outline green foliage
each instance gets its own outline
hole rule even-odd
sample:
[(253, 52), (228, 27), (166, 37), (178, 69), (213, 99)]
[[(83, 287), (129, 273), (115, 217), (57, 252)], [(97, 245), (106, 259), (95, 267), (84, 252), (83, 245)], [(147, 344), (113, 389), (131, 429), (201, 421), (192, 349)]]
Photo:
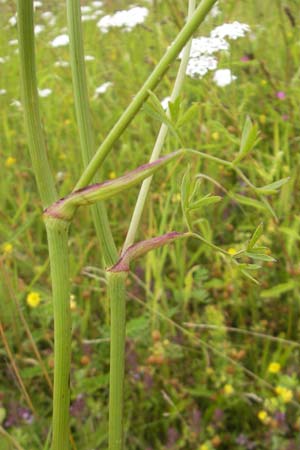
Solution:
[[(100, 175), (102, 180), (116, 177), (144, 163), (150, 154), (160, 122), (166, 123), (170, 131), (164, 150), (165, 154), (175, 151), (181, 143), (224, 162), (191, 154), (156, 175), (139, 231), (139, 241), (173, 230), (192, 230), (208, 242), (190, 238), (151, 253), (135, 264), (135, 271), (128, 278), (128, 335), (126, 353), (125, 412), (127, 450), (151, 449), (198, 450), (203, 444), (210, 448), (237, 448), (256, 445), (263, 450), (298, 448), (299, 292), (300, 187), (299, 182), (299, 65), (297, 9), (295, 2), (230, 2), (221, 2), (223, 14), (208, 20), (200, 33), (208, 35), (212, 27), (233, 20), (249, 23), (256, 37), (233, 42), (230, 55), (220, 54), (220, 68), (230, 67), (238, 80), (225, 88), (216, 87), (209, 72), (202, 80), (187, 79), (181, 97), (169, 106), (170, 118), (157, 104), (168, 95), (177, 69), (172, 68), (145, 107), (115, 146), (111, 158), (105, 161)], [(2, 166), (0, 209), (1, 268), (0, 272), (1, 322), (15, 362), (37, 412), (37, 417), (22, 418), (17, 411), (19, 407), (29, 409), (17, 384), (14, 369), (2, 344), (0, 407), (7, 413), (1, 425), (25, 449), (37, 450), (50, 447), (51, 393), (25, 327), (27, 323), (49, 375), (53, 376), (53, 328), (49, 266), (43, 225), (40, 219), (42, 208), (37, 195), (27, 152), (21, 113), (12, 102), (19, 98), (19, 61), (14, 46), (7, 43), (17, 35), (15, 26), (8, 28), (8, 20), (15, 11), (12, 2), (2, 2), (0, 22), (4, 31), (0, 38), (0, 57), (9, 57), (9, 62), (1, 64), (1, 87), (8, 92), (1, 96), (0, 125), (0, 157)], [(71, 385), (72, 434), (79, 449), (107, 449), (107, 417), (109, 354), (109, 306), (103, 272), (98, 269), (101, 256), (88, 211), (81, 209), (74, 222), (69, 242), (73, 327)], [(96, 60), (86, 62), (92, 119), (99, 145), (175, 36), (174, 23), (181, 23), (185, 8), (182, 2), (156, 1), (146, 27), (138, 27), (131, 33), (112, 30), (106, 35), (100, 35), (93, 21), (84, 22), (85, 49)], [(65, 26), (65, 9), (59, 1), (50, 7), (58, 20), (37, 36), (37, 61), (39, 88), (52, 88), (53, 94), (39, 99), (48, 152), (58, 191), (62, 197), (72, 190), (81, 170), (69, 69), (53, 65), (68, 58), (68, 47), (53, 49), (48, 44)], [(128, 214), (135, 202), (134, 192), (108, 202), (109, 215), (119, 249), (128, 226)], [(27, 306), (26, 295), (32, 291), (41, 292), (41, 303), (35, 310)], [(104, 4), (105, 14), (128, 6), (123, 0)], [(279, 385), (291, 390), (293, 398), (286, 403), (274, 390)], [(114, 84), (104, 95), (94, 96), (95, 88), (108, 80)], [(41, 15), (46, 9), (36, 8), (36, 22), (46, 25)], [(13, 445), (1, 434), (0, 447), (11, 449)], [(273, 374), (268, 368), (273, 361), (281, 365), (279, 372)], [(264, 423), (257, 416), (262, 409), (270, 420)], [(286, 12), (287, 7), (296, 21), (294, 28)], [(285, 91), (286, 99), (280, 100), (275, 94)], [(187, 220), (183, 227), (180, 202)], [(236, 169), (240, 170), (253, 186), (248, 185)], [(9, 166), (7, 161), (11, 156), (17, 160)], [(240, 61), (247, 53), (249, 61)]]

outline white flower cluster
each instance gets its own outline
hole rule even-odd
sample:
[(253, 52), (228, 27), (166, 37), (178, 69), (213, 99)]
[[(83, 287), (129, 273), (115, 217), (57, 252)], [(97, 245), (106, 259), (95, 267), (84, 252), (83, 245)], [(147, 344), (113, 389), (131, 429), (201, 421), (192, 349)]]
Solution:
[(115, 27), (123, 28), (126, 31), (130, 31), (137, 25), (143, 23), (148, 15), (149, 11), (146, 7), (135, 6), (128, 10), (118, 11), (112, 15), (107, 15), (103, 17), (98, 21), (97, 25), (101, 32), (107, 33), (110, 28)]
[(247, 33), (251, 31), (249, 25), (235, 21), (236, 22), (230, 23), (226, 23), (222, 25), (215, 28), (211, 33), (211, 37), (215, 38), (219, 38), (223, 39), (226, 38), (235, 40), (241, 37), (244, 37), (246, 33)]
[[(214, 54), (220, 51), (229, 51), (230, 45), (224, 38), (232, 39), (236, 39), (243, 36), (250, 31), (249, 25), (237, 22), (220, 25), (212, 31), (209, 37), (201, 37), (193, 39), (191, 49), (190, 56), (186, 72), (188, 76), (193, 78), (202, 77), (209, 71), (216, 70), (218, 62)], [(227, 71), (227, 75), (226, 82), (222, 83), (223, 82), (218, 83), (217, 78), (213, 80), (220, 86), (225, 86), (235, 79), (235, 76), (229, 76)], [(228, 68), (224, 70), (231, 72)], [(182, 58), (182, 51), (179, 57)]]

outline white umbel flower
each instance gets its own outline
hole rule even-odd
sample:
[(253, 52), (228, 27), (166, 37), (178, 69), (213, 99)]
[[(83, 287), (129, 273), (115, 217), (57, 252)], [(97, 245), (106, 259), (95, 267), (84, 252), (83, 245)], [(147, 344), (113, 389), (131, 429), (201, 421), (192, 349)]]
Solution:
[(213, 77), (213, 81), (215, 82), (217, 86), (222, 87), (228, 86), (230, 84), (235, 80), (238, 78), (234, 75), (232, 73), (230, 69), (218, 69), (220, 70), (216, 70)]
[(64, 46), (68, 45), (69, 43), (69, 36), (67, 34), (64, 34), (57, 36), (55, 39), (50, 42), (50, 45), (55, 48), (57, 47)]
[(236, 21), (232, 23), (226, 23), (222, 25), (215, 28), (211, 33), (211, 37), (215, 38), (219, 38), (223, 39), (226, 38), (235, 40), (241, 37), (244, 37), (247, 33), (251, 31), (250, 27), (248, 24), (242, 23)]
[(143, 7), (136, 6), (128, 10), (118, 11), (112, 15), (107, 15), (103, 17), (98, 21), (97, 26), (103, 33), (107, 33), (110, 28), (115, 27), (123, 28), (126, 31), (130, 31), (137, 25), (143, 23), (148, 15), (149, 11), (147, 8)]

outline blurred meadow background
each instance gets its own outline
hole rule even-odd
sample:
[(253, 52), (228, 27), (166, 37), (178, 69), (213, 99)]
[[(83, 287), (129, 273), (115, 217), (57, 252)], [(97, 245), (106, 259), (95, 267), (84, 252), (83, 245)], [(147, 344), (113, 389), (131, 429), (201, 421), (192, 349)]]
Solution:
[[(260, 244), (268, 247), (276, 261), (260, 261), (262, 267), (253, 273), (258, 285), (246, 277), (218, 253), (198, 241), (184, 240), (149, 253), (136, 263), (128, 279), (125, 403), (126, 449), (131, 450), (208, 450), (219, 449), (296, 450), (300, 448), (299, 320), (300, 302), (300, 267), (299, 252), (300, 230), (299, 193), (300, 16), (298, 0), (221, 1), (197, 32), (197, 36), (208, 36), (217, 26), (236, 21), (250, 26), (244, 36), (230, 41), (230, 49), (215, 53), (219, 70), (226, 69), (221, 82), (214, 68), (201, 77), (187, 77), (180, 100), (183, 112), (193, 105), (192, 112), (180, 130), (183, 145), (232, 162), (238, 151), (243, 125), (247, 115), (260, 129), (260, 141), (242, 163), (243, 170), (255, 185), (262, 186), (290, 176), (289, 182), (268, 199), (276, 215), (264, 207), (236, 174), (225, 166), (191, 155), (165, 168), (155, 176), (137, 239), (145, 239), (173, 230), (185, 231), (180, 201), (181, 181), (189, 162), (192, 177), (203, 173), (202, 194), (222, 195), (222, 201), (200, 209), (195, 219), (203, 236), (235, 255), (260, 223), (265, 224)], [(0, 449), (40, 450), (49, 448), (49, 432), (52, 412), (51, 387), (53, 368), (53, 325), (48, 254), (41, 207), (31, 167), (24, 129), (20, 88), (16, 16), (16, 3), (11, 0), (0, 0), (0, 156), (1, 169), (0, 186), (0, 336)], [(187, 1), (177, 0), (138, 1), (137, 5), (149, 9), (143, 23), (130, 30), (112, 27), (105, 33), (97, 25), (103, 16), (127, 9), (133, 3), (123, 0), (98, 1), (82, 1), (83, 23), (88, 83), (93, 124), (99, 145), (185, 23)], [(70, 242), (72, 294), (70, 298), (73, 322), (71, 389), (71, 429), (75, 448), (84, 450), (105, 449), (107, 444), (109, 349), (109, 309), (102, 260), (89, 211), (83, 208), (72, 225)], [(36, 45), (40, 105), (50, 161), (61, 197), (71, 191), (81, 172), (79, 139), (74, 110), (64, 1), (35, 1)], [(145, 107), (137, 116), (105, 162), (101, 179), (112, 179), (146, 162), (151, 154), (160, 123)], [(120, 248), (126, 235), (138, 188), (133, 188), (107, 204), (114, 235)], [(155, 92), (161, 101), (170, 95), (178, 65), (178, 60), (170, 69)], [(163, 153), (174, 151), (182, 146), (175, 134), (169, 133)]]

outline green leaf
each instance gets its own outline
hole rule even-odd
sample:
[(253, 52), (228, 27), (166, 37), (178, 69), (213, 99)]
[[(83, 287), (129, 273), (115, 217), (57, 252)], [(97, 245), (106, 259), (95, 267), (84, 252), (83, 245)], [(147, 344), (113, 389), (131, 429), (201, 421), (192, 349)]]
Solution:
[(186, 124), (187, 123), (192, 121), (195, 116), (199, 113), (199, 105), (198, 103), (194, 103), (191, 107), (186, 110), (179, 118), (176, 124), (177, 127), (179, 128)]
[(260, 284), (258, 280), (257, 280), (250, 274), (245, 270), (241, 270), (241, 273), (253, 282), (258, 285)]
[(181, 102), (180, 97), (177, 97), (175, 101), (173, 102), (170, 101), (168, 105), (172, 122), (175, 123), (176, 123), (178, 119), (180, 114), (180, 110)]
[(248, 244), (247, 249), (247, 250), (251, 250), (262, 235), (263, 231), (263, 223), (259, 224), (252, 236)]
[(126, 335), (130, 338), (135, 338), (144, 334), (149, 327), (149, 318), (144, 316), (134, 318), (130, 320), (129, 321), (126, 326)]
[(237, 156), (233, 162), (234, 164), (246, 157), (253, 148), (256, 143), (258, 135), (258, 129), (257, 124), (253, 125), (249, 117), (247, 116), (242, 133), (241, 141), (240, 146), (239, 152)]
[(292, 279), (290, 282), (284, 283), (279, 284), (269, 289), (265, 290), (262, 291), (260, 295), (263, 298), (267, 298), (272, 297), (277, 298), (281, 295), (289, 291), (293, 290), (296, 286), (296, 282)]
[(191, 203), (188, 208), (190, 211), (198, 209), (204, 206), (208, 206), (208, 205), (216, 203), (223, 199), (219, 196), (213, 196), (209, 194), (195, 202)]
[(149, 90), (148, 93), (149, 93), (149, 97), (148, 102), (144, 104), (144, 108), (148, 113), (150, 115), (154, 118), (167, 125), (172, 133), (179, 139), (180, 139), (180, 137), (174, 125), (163, 108), (159, 100), (153, 92)]
[(256, 192), (262, 195), (270, 195), (278, 193), (278, 189), (285, 184), (290, 180), (290, 177), (288, 177), (279, 180), (273, 183), (266, 185), (262, 187), (256, 188)]
[(249, 252), (245, 252), (245, 255), (253, 259), (262, 261), (271, 262), (276, 262), (276, 259), (268, 255), (264, 254)]
[(266, 208), (266, 207), (261, 201), (254, 199), (250, 197), (243, 196), (239, 194), (232, 194), (232, 196), (237, 202), (247, 206), (250, 206), (260, 210), (265, 210)]

